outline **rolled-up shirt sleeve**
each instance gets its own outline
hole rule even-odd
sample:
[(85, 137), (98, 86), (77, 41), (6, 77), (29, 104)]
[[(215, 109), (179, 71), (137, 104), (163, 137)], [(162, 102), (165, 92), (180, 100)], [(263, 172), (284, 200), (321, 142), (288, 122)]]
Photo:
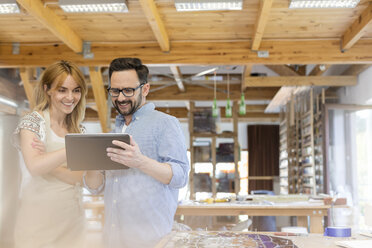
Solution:
[(172, 170), (172, 178), (169, 184), (170, 187), (177, 188), (181, 188), (185, 186), (188, 181), (188, 177), (190, 166), (187, 156), (187, 150), (184, 135), (182, 131), (178, 120), (174, 117), (170, 117), (165, 119), (165, 123), (162, 124), (163, 129), (157, 139), (158, 149), (158, 153), (160, 160), (159, 162), (166, 163), (170, 165)]
[(105, 184), (105, 175), (104, 171), (101, 172), (103, 176), (103, 181), (101, 185), (96, 189), (93, 189), (89, 187), (86, 183), (86, 172), (83, 173), (83, 185), (91, 194), (96, 195), (97, 195), (103, 192)]

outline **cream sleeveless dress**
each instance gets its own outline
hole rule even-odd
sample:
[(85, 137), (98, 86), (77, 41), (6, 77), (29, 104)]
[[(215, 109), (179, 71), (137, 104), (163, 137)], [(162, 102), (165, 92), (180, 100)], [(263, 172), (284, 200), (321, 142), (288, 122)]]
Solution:
[[(81, 200), (82, 192), (80, 185), (71, 185), (63, 182), (51, 175), (35, 176), (31, 176), (23, 161), (22, 166), (22, 181), (20, 199), (20, 206), (16, 223), (15, 234), (15, 247), (18, 248), (76, 248), (84, 247), (85, 243), (85, 218)], [(55, 151), (64, 147), (64, 138), (57, 136), (50, 127), (50, 117), (48, 111), (43, 111), (44, 118), (36, 112), (26, 115), (20, 122), (15, 132), (16, 137), (22, 128), (34, 131), (44, 143), (47, 152)]]

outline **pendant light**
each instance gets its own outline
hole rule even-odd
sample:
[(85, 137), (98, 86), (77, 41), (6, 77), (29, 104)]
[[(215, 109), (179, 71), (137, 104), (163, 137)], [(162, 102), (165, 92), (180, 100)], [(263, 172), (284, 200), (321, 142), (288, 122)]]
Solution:
[(246, 113), (245, 97), (244, 92), (242, 92), (241, 95), (241, 99), (239, 105), (239, 114), (241, 115), (245, 115)]
[(227, 75), (227, 94), (228, 94), (226, 107), (225, 110), (225, 116), (228, 117), (232, 117), (232, 108), (229, 96), (229, 72)]
[(218, 112), (219, 112), (218, 110), (216, 96), (216, 71), (214, 71), (214, 98), (212, 108), (212, 117), (218, 117)]

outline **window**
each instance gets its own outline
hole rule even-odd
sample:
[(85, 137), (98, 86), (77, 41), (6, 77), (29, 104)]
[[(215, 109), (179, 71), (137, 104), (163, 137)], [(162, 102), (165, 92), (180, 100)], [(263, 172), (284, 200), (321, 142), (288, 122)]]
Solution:
[(365, 218), (365, 211), (367, 204), (372, 204), (372, 149), (372, 107), (365, 106), (335, 105), (330, 108), (328, 113), (329, 117), (329, 137), (327, 157), (328, 182), (329, 194), (341, 197), (346, 197), (349, 205), (351, 209), (334, 209), (330, 225), (344, 225), (353, 226), (354, 230), (360, 230), (367, 229)]

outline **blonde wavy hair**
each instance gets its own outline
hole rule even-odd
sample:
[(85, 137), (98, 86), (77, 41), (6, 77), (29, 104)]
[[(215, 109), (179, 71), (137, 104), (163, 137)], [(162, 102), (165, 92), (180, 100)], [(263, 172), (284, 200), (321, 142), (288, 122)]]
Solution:
[(55, 63), (46, 68), (41, 77), (34, 90), (35, 102), (35, 106), (34, 110), (39, 111), (43, 111), (49, 107), (51, 101), (50, 97), (45, 89), (45, 87), (49, 90), (54, 82), (58, 82), (57, 83), (53, 90), (58, 89), (63, 83), (68, 75), (71, 75), (75, 81), (81, 88), (81, 98), (80, 100), (72, 112), (66, 116), (65, 122), (67, 127), (67, 130), (72, 133), (81, 133), (80, 125), (83, 120), (85, 115), (86, 103), (87, 88), (84, 76), (77, 66), (71, 62), (62, 60)]

